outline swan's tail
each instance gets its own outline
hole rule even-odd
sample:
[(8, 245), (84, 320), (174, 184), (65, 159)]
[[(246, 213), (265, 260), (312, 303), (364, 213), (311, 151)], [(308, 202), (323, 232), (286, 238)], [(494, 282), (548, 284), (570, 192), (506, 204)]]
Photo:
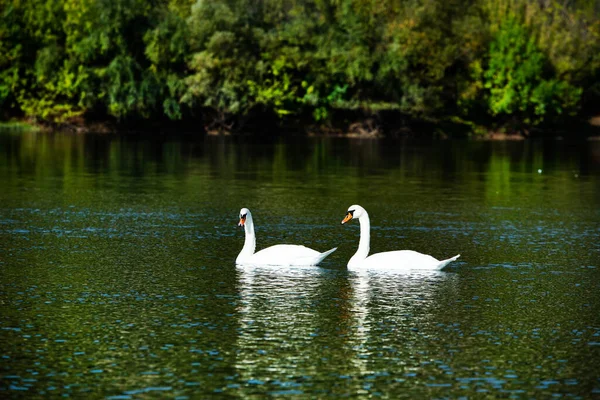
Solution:
[(437, 267), (438, 270), (440, 270), (453, 261), (454, 261), (460, 257), (460, 254), (445, 260), (441, 261), (440, 262)]
[(294, 259), (290, 265), (297, 266), (316, 266), (322, 261), (329, 255), (334, 252), (338, 248), (335, 248), (319, 254), (315, 256), (303, 257), (298, 258)]
[(317, 258), (317, 260), (315, 264), (316, 265), (320, 263), (322, 261), (329, 255), (338, 249), (337, 248), (337, 247), (329, 250), (320, 254)]

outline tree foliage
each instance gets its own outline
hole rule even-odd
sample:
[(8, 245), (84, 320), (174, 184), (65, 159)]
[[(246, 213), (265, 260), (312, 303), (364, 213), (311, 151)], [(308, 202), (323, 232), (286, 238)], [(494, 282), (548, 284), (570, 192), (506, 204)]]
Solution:
[(489, 91), (489, 109), (493, 115), (503, 114), (508, 115), (515, 115), (526, 124), (535, 124), (542, 121), (548, 114), (556, 116), (575, 108), (581, 95), (581, 89), (570, 85), (567, 81), (557, 79), (546, 56), (538, 47), (534, 37), (528, 33), (525, 27), (513, 19), (508, 19), (502, 25), (490, 45), (488, 67), (484, 74), (485, 78), (485, 86)]
[(271, 114), (283, 118), (298, 114), (320, 121), (332, 120), (337, 109), (375, 113), (389, 109), (413, 118), (475, 120), (497, 125), (516, 120), (520, 126), (542, 125), (578, 115), (600, 99), (600, 7), (593, 0), (401, 0), (0, 0), (0, 103), (5, 115), (23, 115), (53, 122), (69, 121), (93, 114), (118, 118), (156, 118), (179, 119), (211, 110), (222, 118), (237, 119), (253, 113)]

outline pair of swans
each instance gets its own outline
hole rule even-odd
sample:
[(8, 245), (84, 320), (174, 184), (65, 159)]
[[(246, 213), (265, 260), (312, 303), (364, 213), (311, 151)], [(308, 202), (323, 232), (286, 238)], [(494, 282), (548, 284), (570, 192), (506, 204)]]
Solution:
[[(440, 270), (453, 261), (457, 259), (460, 255), (440, 261), (429, 255), (419, 253), (415, 251), (407, 250), (385, 252), (368, 255), (370, 248), (370, 222), (368, 214), (364, 208), (358, 205), (354, 205), (348, 208), (345, 218), (340, 222), (344, 224), (353, 219), (358, 219), (360, 224), (360, 238), (358, 250), (349, 261), (347, 265), (349, 269), (370, 269), (403, 270), (417, 269)], [(272, 246), (255, 253), (256, 239), (252, 215), (247, 208), (241, 208), (239, 226), (243, 226), (245, 231), (245, 243), (236, 260), (236, 264), (243, 265), (309, 266), (317, 265), (338, 248), (334, 248), (322, 253), (304, 246), (283, 244)]]

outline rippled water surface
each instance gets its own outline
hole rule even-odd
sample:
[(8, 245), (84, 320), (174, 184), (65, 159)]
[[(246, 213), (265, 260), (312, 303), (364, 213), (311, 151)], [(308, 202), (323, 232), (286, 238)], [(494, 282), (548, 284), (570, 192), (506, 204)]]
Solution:
[[(0, 132), (0, 398), (54, 397), (113, 398), (306, 397), (467, 398), (592, 398), (600, 395), (600, 142), (431, 142), (316, 139), (264, 141), (224, 138), (163, 138), (21, 134)], [(345, 265), (358, 246), (358, 224), (339, 225), (349, 205), (362, 204), (371, 215), (371, 251), (412, 249), (441, 258), (462, 255), (446, 272), (403, 274), (347, 271)], [(339, 246), (321, 267), (291, 268), (236, 267), (234, 261), (243, 244), (243, 232), (235, 226), (240, 207), (251, 208), (257, 228), (258, 248), (280, 243), (305, 244), (322, 251)]]

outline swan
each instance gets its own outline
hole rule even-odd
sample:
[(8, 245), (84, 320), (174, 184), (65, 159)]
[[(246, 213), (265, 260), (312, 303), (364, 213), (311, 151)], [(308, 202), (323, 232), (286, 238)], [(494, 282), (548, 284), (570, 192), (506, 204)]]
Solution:
[(240, 211), (240, 220), (238, 226), (243, 226), (245, 231), (245, 242), (243, 247), (236, 260), (236, 264), (241, 265), (265, 265), (288, 266), (316, 266), (330, 254), (334, 252), (337, 248), (332, 249), (322, 253), (304, 246), (298, 245), (281, 244), (272, 246), (255, 253), (256, 241), (253, 219), (250, 210), (243, 207)]
[(360, 238), (358, 250), (352, 257), (347, 264), (348, 268), (367, 269), (402, 270), (419, 269), (440, 270), (453, 261), (460, 257), (460, 254), (448, 259), (440, 261), (429, 255), (423, 254), (410, 250), (393, 251), (378, 253), (368, 256), (370, 248), (370, 221), (367, 211), (362, 207), (358, 205), (353, 205), (349, 207), (345, 217), (341, 223), (344, 224), (353, 219), (358, 219), (360, 224)]

